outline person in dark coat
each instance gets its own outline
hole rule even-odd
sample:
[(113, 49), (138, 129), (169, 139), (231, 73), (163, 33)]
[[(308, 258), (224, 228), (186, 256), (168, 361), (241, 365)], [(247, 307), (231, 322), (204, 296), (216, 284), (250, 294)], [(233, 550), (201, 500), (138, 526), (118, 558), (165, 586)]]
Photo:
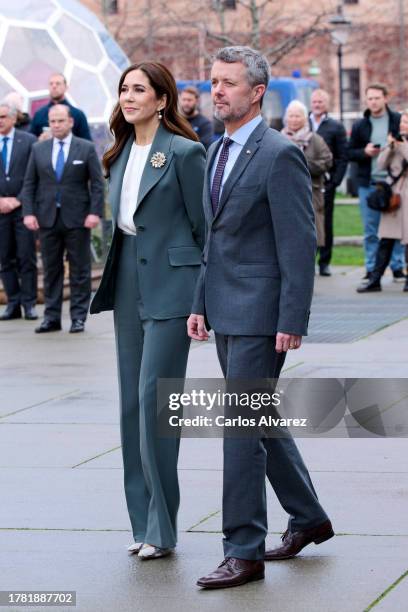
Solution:
[(313, 91), (311, 98), (311, 103), (312, 111), (309, 116), (309, 121), (311, 129), (324, 139), (333, 156), (333, 164), (327, 175), (325, 182), (324, 207), (325, 243), (319, 249), (319, 270), (321, 276), (331, 276), (330, 263), (332, 255), (333, 239), (333, 222), (334, 204), (336, 189), (341, 183), (346, 172), (348, 160), (347, 155), (347, 145), (346, 132), (344, 126), (340, 122), (333, 119), (328, 114), (330, 100), (329, 95), (324, 89), (318, 89)]
[(15, 129), (18, 109), (6, 101), (1, 101), (0, 106), (0, 140), (1, 146), (0, 159), (0, 275), (8, 302), (7, 307), (0, 317), (4, 321), (22, 318), (21, 306), (26, 319), (33, 320), (37, 318), (35, 307), (37, 296), (37, 270), (34, 234), (24, 226), (22, 214), (21, 198), (24, 176), (32, 146), (36, 141), (35, 136)]
[(66, 79), (63, 74), (54, 74), (50, 77), (49, 84), (50, 101), (45, 105), (39, 108), (32, 119), (31, 126), (31, 133), (43, 140), (52, 137), (50, 131), (43, 128), (49, 128), (48, 117), (49, 109), (56, 104), (63, 104), (68, 106), (72, 117), (74, 121), (72, 132), (74, 136), (88, 140), (92, 140), (91, 134), (86, 116), (83, 111), (75, 107), (64, 97), (68, 87)]
[(207, 150), (213, 141), (213, 127), (210, 121), (203, 114), (199, 112), (199, 105), (200, 97), (198, 89), (193, 86), (187, 86), (181, 93), (179, 98), (181, 110), (185, 118), (186, 118), (197, 135), (200, 141), (205, 147)]
[[(390, 133), (395, 139), (399, 134), (400, 114), (391, 110), (387, 104), (387, 88), (381, 84), (374, 83), (366, 88), (366, 97), (367, 107), (362, 118), (356, 121), (353, 126), (348, 146), (348, 155), (349, 161), (356, 162), (358, 167), (357, 176), (358, 192), (360, 203), (360, 210), (364, 228), (364, 243), (366, 274), (364, 279), (369, 280), (375, 266), (379, 240), (378, 231), (380, 220), (380, 212), (369, 208), (367, 204), (367, 198), (375, 189), (376, 181), (385, 179), (387, 175), (386, 171), (378, 167), (378, 157), (380, 153), (387, 145), (387, 138)], [(406, 280), (403, 272), (404, 262), (404, 249), (399, 241), (395, 242), (390, 264), (395, 280)]]

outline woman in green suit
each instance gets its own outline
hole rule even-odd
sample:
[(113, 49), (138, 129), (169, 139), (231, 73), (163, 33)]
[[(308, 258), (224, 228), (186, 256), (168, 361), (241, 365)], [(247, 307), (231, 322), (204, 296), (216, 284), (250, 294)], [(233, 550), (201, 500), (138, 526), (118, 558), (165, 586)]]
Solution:
[(202, 206), (202, 193), (206, 152), (188, 123), (177, 111), (177, 90), (174, 78), (164, 65), (154, 62), (146, 62), (128, 67), (119, 80), (119, 100), (112, 114), (110, 126), (115, 141), (103, 158), (106, 174), (109, 178), (109, 193), (114, 229), (113, 239), (100, 286), (91, 305), (91, 313), (113, 309), (117, 353), (121, 414), (120, 418), (126, 499), (135, 542), (128, 549), (145, 559), (165, 556), (173, 551), (177, 540), (176, 520), (179, 503), (177, 468), (179, 440), (175, 438), (159, 438), (155, 433), (157, 417), (156, 386), (158, 378), (184, 378), (190, 343), (185, 325), (191, 309), (195, 284), (199, 270), (204, 239), (204, 220)]

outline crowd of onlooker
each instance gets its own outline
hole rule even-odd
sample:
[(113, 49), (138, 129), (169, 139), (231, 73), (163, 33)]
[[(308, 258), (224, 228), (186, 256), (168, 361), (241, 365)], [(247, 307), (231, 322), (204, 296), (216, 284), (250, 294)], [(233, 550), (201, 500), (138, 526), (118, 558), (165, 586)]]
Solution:
[[(16, 92), (10, 92), (0, 103), (0, 256), (1, 278), (7, 298), (7, 305), (0, 320), (22, 318), (36, 320), (37, 280), (36, 235), (40, 240), (44, 279), (45, 318), (35, 331), (41, 333), (61, 329), (61, 318), (65, 256), (69, 262), (71, 333), (83, 332), (91, 294), (91, 264), (90, 249), (91, 229), (97, 226), (103, 213), (104, 185), (101, 167), (84, 112), (70, 104), (66, 97), (67, 83), (63, 74), (53, 74), (49, 81), (49, 102), (38, 109), (32, 118), (24, 111), (23, 98)], [(356, 291), (363, 293), (381, 291), (381, 276), (389, 264), (395, 281), (405, 281), (404, 291), (408, 291), (408, 281), (405, 270), (408, 253), (408, 159), (408, 110), (399, 113), (389, 109), (385, 85), (373, 83), (366, 88), (366, 108), (361, 119), (355, 121), (348, 139), (343, 124), (329, 116), (330, 100), (328, 93), (322, 89), (313, 90), (310, 113), (300, 100), (293, 100), (286, 109), (282, 133), (303, 151), (310, 171), (317, 233), (319, 274), (323, 277), (331, 276), (330, 265), (333, 247), (333, 214), (336, 191), (345, 177), (349, 161), (356, 165), (358, 194), (364, 233), (365, 278)], [(196, 87), (188, 86), (179, 94), (180, 110), (207, 149), (214, 140), (213, 124), (200, 112), (200, 96)]]
[(323, 89), (314, 90), (311, 99), (311, 112), (299, 101), (291, 102), (286, 111), (284, 133), (304, 151), (312, 178), (313, 194), (319, 250), (319, 271), (321, 276), (331, 276), (330, 265), (333, 243), (333, 215), (335, 194), (346, 173), (349, 162), (354, 162), (357, 168), (357, 185), (364, 236), (363, 242), (366, 272), (363, 281), (356, 290), (361, 293), (381, 291), (381, 277), (389, 264), (395, 281), (405, 281), (404, 291), (408, 291), (408, 281), (404, 271), (408, 254), (405, 246), (408, 241), (408, 192), (405, 182), (408, 166), (408, 110), (400, 113), (391, 110), (387, 103), (387, 91), (384, 85), (373, 83), (366, 88), (366, 108), (361, 119), (354, 123), (348, 140), (343, 125), (329, 116), (329, 96)]

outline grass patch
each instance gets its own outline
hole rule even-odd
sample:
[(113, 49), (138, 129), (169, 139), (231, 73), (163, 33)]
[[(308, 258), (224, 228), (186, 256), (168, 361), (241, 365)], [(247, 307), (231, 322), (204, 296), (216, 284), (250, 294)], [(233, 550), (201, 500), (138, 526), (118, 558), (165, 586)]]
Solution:
[(334, 236), (363, 236), (363, 229), (360, 214), (359, 206), (353, 205), (343, 205), (334, 207)]
[(344, 200), (352, 198), (349, 194), (342, 192), (337, 191), (336, 194), (335, 199), (338, 200)]
[(363, 248), (358, 246), (333, 246), (333, 251), (331, 263), (332, 265), (351, 266), (364, 266), (364, 257)]

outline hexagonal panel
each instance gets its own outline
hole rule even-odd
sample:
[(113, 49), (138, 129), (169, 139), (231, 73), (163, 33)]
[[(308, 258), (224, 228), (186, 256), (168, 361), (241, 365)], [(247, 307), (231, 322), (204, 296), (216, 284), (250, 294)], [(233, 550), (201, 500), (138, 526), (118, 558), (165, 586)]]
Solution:
[(77, 66), (74, 66), (69, 86), (69, 92), (75, 101), (75, 105), (85, 112), (88, 117), (103, 117), (106, 103), (106, 93), (97, 75)]
[(63, 72), (65, 65), (65, 59), (46, 30), (22, 27), (10, 27), (8, 31), (1, 59), (3, 64), (15, 78), (19, 80), (26, 89), (41, 89), (47, 86), (49, 76), (53, 72)]
[(113, 99), (116, 100), (118, 96), (118, 85), (121, 74), (121, 72), (110, 60), (104, 69), (103, 68), (102, 75), (109, 91)]
[(42, 22), (48, 19), (52, 13), (56, 10), (55, 4), (50, 0), (35, 0), (35, 3), (31, 0), (19, 0), (15, 2), (11, 0), (0, 0), (0, 14), (2, 17), (6, 17), (14, 19), (21, 19), (28, 18), (32, 21), (37, 21)]
[(92, 30), (79, 22), (69, 15), (65, 14), (56, 22), (54, 28), (61, 40), (69, 51), (73, 58), (94, 65), (98, 64), (103, 57), (102, 50)]
[(104, 28), (103, 30), (99, 31), (98, 34), (107, 54), (114, 64), (115, 64), (123, 70), (129, 65), (129, 60), (125, 54), (116, 42), (108, 33)]
[(0, 100), (2, 100), (5, 96), (6, 95), (13, 90), (13, 88), (4, 78), (0, 76)]

